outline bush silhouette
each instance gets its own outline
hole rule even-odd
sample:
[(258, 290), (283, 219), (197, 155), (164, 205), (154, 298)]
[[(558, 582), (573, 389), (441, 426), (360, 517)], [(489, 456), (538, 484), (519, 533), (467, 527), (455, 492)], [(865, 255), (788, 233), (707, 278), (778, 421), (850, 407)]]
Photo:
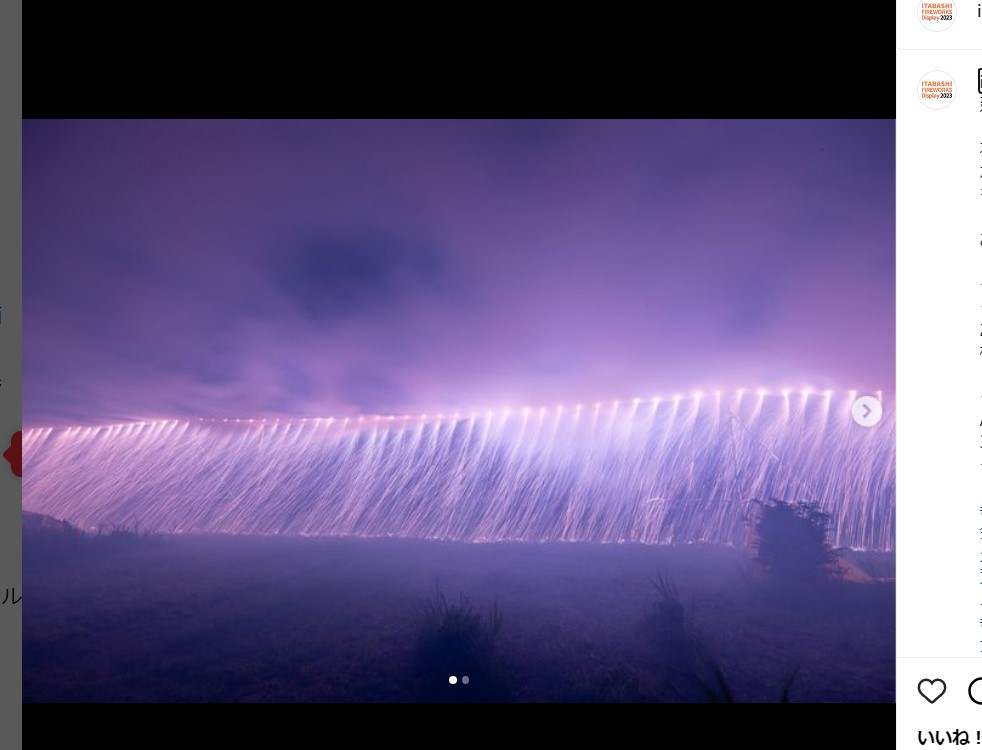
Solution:
[[(435, 596), (426, 602), (419, 626), (416, 651), (416, 670), (423, 682), (424, 697), (431, 700), (468, 701), (500, 701), (509, 699), (507, 680), (496, 650), (496, 640), (503, 621), (501, 610), (495, 600), (485, 616), (467, 597), (461, 595), (458, 602), (451, 604), (439, 590)], [(449, 675), (467, 676), (469, 686), (451, 686), (448, 681)]]
[(693, 639), (689, 631), (686, 615), (676, 584), (669, 576), (658, 573), (655, 578), (650, 579), (657, 595), (657, 599), (649, 604), (645, 618), (648, 630), (653, 638), (653, 642), (661, 654), (676, 660), (681, 660), (690, 655), (693, 647)]
[(836, 556), (828, 542), (828, 533), (831, 516), (819, 508), (816, 503), (806, 502), (791, 503), (783, 500), (772, 499), (765, 501), (758, 501), (761, 507), (755, 526), (756, 561), (774, 578), (787, 583), (801, 583), (816, 582), (827, 578), (835, 568)]

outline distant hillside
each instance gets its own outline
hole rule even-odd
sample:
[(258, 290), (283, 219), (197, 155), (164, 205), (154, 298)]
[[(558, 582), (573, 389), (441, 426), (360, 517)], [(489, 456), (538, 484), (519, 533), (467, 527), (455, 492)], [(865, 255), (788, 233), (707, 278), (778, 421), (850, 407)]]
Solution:
[(48, 515), (25, 511), (22, 511), (22, 527), (24, 535), (39, 534), (63, 534), (69, 536), (79, 536), (84, 533), (77, 527), (68, 522), (57, 519)]

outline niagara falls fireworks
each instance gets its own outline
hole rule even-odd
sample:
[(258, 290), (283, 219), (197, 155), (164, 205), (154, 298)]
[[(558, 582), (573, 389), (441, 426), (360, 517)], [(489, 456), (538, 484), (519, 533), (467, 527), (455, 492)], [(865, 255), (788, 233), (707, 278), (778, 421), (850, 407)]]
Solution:
[(413, 538), (479, 542), (516, 541), (636, 542), (649, 544), (744, 543), (757, 501), (773, 498), (817, 503), (832, 516), (831, 540), (836, 547), (892, 551), (895, 521), (893, 408), (884, 400), (884, 417), (875, 427), (860, 427), (849, 414), (856, 393), (745, 390), (607, 402), (424, 415), (380, 415), (340, 418), (158, 420), (113, 425), (31, 429), (24, 432), (24, 508), (62, 518), (87, 529), (124, 526), (165, 533), (193, 532)]
[(143, 120), (23, 121), (23, 316), (23, 409), (7, 434), (21, 428), (22, 480), (0, 461), (7, 484), (22, 488), (21, 576), (6, 583), (23, 589), (22, 700), (29, 702), (194, 703), (459, 703), (895, 702), (896, 455), (895, 120)]
[(25, 255), (24, 507), (92, 530), (136, 526), (148, 532), (377, 537), (475, 542), (524, 541), (745, 544), (760, 501), (815, 502), (830, 515), (830, 544), (862, 550), (894, 550), (894, 436), (892, 396), (884, 400), (884, 419), (873, 428), (856, 424), (849, 408), (857, 396), (895, 390), (893, 122), (286, 122), (38, 123), (26, 128)]

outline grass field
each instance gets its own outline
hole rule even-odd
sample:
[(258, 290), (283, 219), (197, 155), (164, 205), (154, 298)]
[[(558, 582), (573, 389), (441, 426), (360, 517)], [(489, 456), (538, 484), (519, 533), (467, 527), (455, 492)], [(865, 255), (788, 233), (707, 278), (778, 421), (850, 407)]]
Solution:
[[(894, 584), (838, 581), (803, 590), (775, 589), (753, 569), (743, 552), (723, 547), (566, 544), (459, 544), (423, 541), (224, 536), (143, 537), (118, 533), (95, 539), (74, 537), (51, 529), (24, 531), (23, 685), (25, 702), (98, 702), (545, 701), (691, 701), (892, 702), (894, 698)], [(862, 556), (852, 562), (884, 579), (893, 574), (890, 556)], [(449, 670), (470, 678), (468, 684), (449, 685)]]

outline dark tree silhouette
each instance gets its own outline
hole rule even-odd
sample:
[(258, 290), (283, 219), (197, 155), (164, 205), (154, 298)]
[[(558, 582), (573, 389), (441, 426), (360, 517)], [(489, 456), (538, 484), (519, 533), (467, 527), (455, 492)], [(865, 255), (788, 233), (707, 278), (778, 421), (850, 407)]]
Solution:
[(773, 578), (790, 583), (816, 582), (827, 578), (835, 570), (836, 556), (828, 542), (828, 535), (831, 516), (812, 502), (801, 502), (793, 503), (776, 499), (771, 499), (759, 502), (760, 512), (755, 525), (756, 560)]

